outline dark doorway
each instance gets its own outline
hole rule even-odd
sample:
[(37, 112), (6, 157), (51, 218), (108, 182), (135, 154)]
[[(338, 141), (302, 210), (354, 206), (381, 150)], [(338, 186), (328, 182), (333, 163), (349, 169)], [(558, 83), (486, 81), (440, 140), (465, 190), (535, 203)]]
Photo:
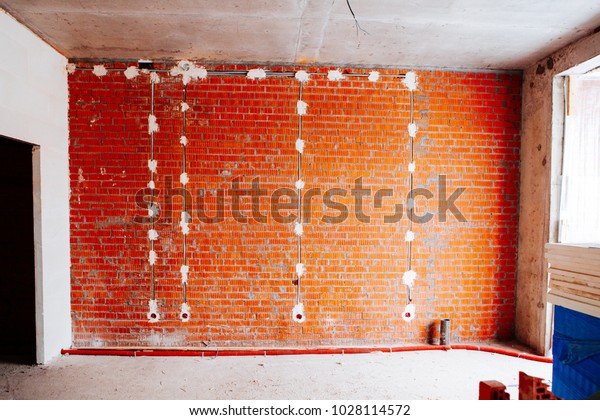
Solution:
[(2, 325), (0, 333), (0, 361), (32, 364), (36, 363), (35, 283), (34, 234), (32, 145), (0, 136), (0, 301), (0, 318)]

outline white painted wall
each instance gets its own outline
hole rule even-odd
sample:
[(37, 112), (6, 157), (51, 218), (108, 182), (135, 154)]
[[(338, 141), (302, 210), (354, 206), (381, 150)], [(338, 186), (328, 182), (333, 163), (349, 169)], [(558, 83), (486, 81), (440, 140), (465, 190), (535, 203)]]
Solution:
[(70, 346), (72, 341), (70, 307), (69, 191), (68, 152), (68, 87), (66, 69), (67, 59), (57, 52), (10, 16), (0, 10), (0, 134), (40, 146), (39, 151), (34, 152), (34, 181), (36, 261), (36, 295), (37, 361), (43, 363), (60, 354), (61, 348)]

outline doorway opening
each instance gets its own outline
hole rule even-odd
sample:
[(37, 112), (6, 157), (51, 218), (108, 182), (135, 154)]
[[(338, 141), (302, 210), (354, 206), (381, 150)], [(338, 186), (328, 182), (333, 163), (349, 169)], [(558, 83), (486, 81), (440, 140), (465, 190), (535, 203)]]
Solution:
[(0, 317), (3, 326), (0, 336), (0, 362), (36, 364), (36, 312), (35, 279), (34, 222), (33, 168), (33, 153), (36, 146), (5, 137), (0, 135), (0, 244), (0, 298)]

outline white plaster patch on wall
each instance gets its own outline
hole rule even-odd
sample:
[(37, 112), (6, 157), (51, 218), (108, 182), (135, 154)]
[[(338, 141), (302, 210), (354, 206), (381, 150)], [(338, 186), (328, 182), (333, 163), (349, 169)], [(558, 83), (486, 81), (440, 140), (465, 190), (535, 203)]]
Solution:
[(136, 78), (139, 74), (137, 67), (133, 66), (129, 66), (124, 72), (125, 77), (130, 80)]
[(416, 314), (416, 306), (411, 303), (406, 305), (402, 313), (402, 319), (407, 322), (411, 321), (415, 318)]
[(414, 123), (410, 123), (408, 126), (408, 130), (410, 138), (411, 137), (415, 137), (417, 133), (418, 129), (417, 130), (417, 125)]
[(93, 70), (93, 74), (99, 77), (105, 76), (107, 74), (107, 70), (104, 65), (94, 65)]
[(334, 70), (329, 70), (328, 73), (327, 77), (329, 81), (339, 81), (344, 79), (344, 74), (343, 76), (342, 72), (338, 69)]
[(297, 102), (297, 111), (298, 115), (305, 115), (307, 112), (308, 104), (305, 102), (301, 100), (300, 100), (298, 101)]
[(417, 276), (416, 272), (413, 270), (407, 270), (403, 275), (402, 280), (405, 285), (409, 287), (412, 287)]
[(417, 74), (414, 72), (407, 72), (402, 82), (410, 91), (412, 91), (416, 90), (418, 85)]
[(303, 263), (297, 263), (295, 269), (296, 267), (296, 273), (299, 278), (303, 277), (306, 271), (305, 266)]
[(307, 82), (310, 78), (310, 74), (303, 70), (300, 70), (296, 72), (295, 75), (296, 80), (297, 80), (302, 83)]
[(266, 77), (266, 73), (264, 69), (260, 68), (254, 68), (256, 69), (252, 69), (247, 72), (247, 78), (251, 80), (258, 80), (265, 79)]
[(180, 270), (182, 283), (187, 283), (188, 279), (189, 270), (189, 266), (187, 265), (181, 265)]
[(189, 181), (189, 177), (187, 173), (185, 172), (184, 172), (180, 174), (180, 183), (185, 186)]
[(152, 114), (150, 114), (148, 118), (148, 130), (149, 134), (160, 131), (159, 130), (159, 125), (158, 125), (156, 116)]
[(206, 79), (208, 75), (207, 70), (203, 67), (198, 67), (193, 63), (187, 60), (181, 60), (176, 66), (171, 69), (170, 73), (172, 76), (176, 76), (181, 75), (182, 77), (183, 84), (186, 85), (193, 79), (199, 80), (200, 79)]
[(292, 313), (292, 318), (295, 322), (299, 323), (303, 323), (306, 319), (304, 307), (303, 303), (297, 303), (294, 307)]
[(378, 71), (372, 71), (369, 73), (368, 80), (372, 82), (376, 82), (379, 80), (380, 74)]
[(155, 264), (157, 260), (157, 254), (155, 251), (151, 250), (150, 249), (148, 260), (150, 265), (155, 265)]
[(160, 76), (155, 72), (151, 72), (150, 74), (150, 78), (151, 82), (157, 84), (161, 82)]

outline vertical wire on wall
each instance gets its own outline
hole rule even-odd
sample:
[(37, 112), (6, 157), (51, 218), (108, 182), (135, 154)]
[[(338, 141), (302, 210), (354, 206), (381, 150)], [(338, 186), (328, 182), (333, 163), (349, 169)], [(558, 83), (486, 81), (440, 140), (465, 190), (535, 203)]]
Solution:
[(294, 225), (294, 231), (297, 236), (297, 252), (296, 275), (296, 304), (293, 309), (292, 314), (292, 319), (299, 324), (305, 321), (304, 306), (302, 300), (302, 278), (305, 272), (305, 267), (302, 261), (302, 236), (303, 232), (302, 215), (302, 190), (304, 186), (302, 179), (302, 156), (305, 144), (302, 138), (302, 131), (303, 115), (306, 114), (307, 105), (303, 100), (303, 83), (308, 80), (308, 74), (304, 71), (298, 71), (295, 76), (298, 81), (300, 81), (299, 88), (299, 98), (297, 102), (298, 124), (298, 133), (296, 141), (297, 159), (297, 180), (295, 184), (297, 191), (297, 219)]
[(182, 118), (182, 135), (179, 140), (182, 146), (182, 172), (180, 176), (180, 182), (182, 185), (182, 191), (183, 195), (180, 225), (182, 233), (182, 264), (180, 268), (182, 284), (182, 300), (180, 318), (181, 322), (187, 322), (190, 318), (190, 308), (187, 302), (187, 285), (189, 269), (187, 258), (187, 235), (189, 232), (189, 227), (190, 217), (188, 211), (187, 192), (186, 185), (190, 181), (186, 170), (187, 166), (187, 139), (186, 135), (187, 115), (187, 111), (189, 107), (187, 103), (187, 84), (183, 85), (183, 100), (181, 104)]
[(412, 244), (415, 237), (413, 230), (414, 207), (415, 205), (413, 192), (414, 182), (414, 174), (416, 167), (414, 157), (414, 143), (417, 131), (417, 127), (414, 118), (414, 92), (417, 86), (417, 81), (416, 74), (412, 72), (408, 72), (405, 76), (403, 83), (409, 90), (409, 110), (410, 120), (408, 125), (409, 143), (409, 162), (408, 166), (409, 178), (409, 190), (407, 204), (408, 220), (408, 230), (405, 236), (405, 240), (407, 243), (407, 269), (404, 273), (402, 279), (407, 289), (407, 300), (405, 308), (402, 314), (402, 318), (406, 321), (412, 321), (415, 316), (415, 306), (412, 302), (412, 288), (417, 275), (413, 268), (412, 260), (413, 254)]
[(182, 185), (182, 196), (183, 194), (181, 219), (179, 223), (182, 234), (182, 263), (180, 270), (182, 285), (182, 303), (179, 317), (182, 322), (188, 322), (191, 317), (191, 309), (188, 303), (187, 298), (189, 269), (187, 251), (187, 236), (190, 230), (189, 225), (191, 217), (188, 211), (188, 193), (186, 187), (189, 181), (189, 177), (187, 173), (187, 150), (188, 140), (186, 136), (187, 132), (187, 112), (190, 108), (187, 102), (187, 85), (192, 80), (202, 80), (207, 78), (207, 72), (205, 68), (201, 66), (199, 67), (187, 60), (181, 60), (169, 72), (171, 76), (182, 76), (183, 88), (183, 96), (181, 105), (182, 119), (182, 134), (180, 138), (180, 143), (182, 146), (182, 171), (180, 177), (180, 182)]
[(147, 316), (149, 322), (154, 323), (160, 321), (160, 314), (158, 310), (158, 304), (156, 298), (156, 291), (155, 284), (156, 280), (155, 273), (155, 265), (157, 257), (155, 249), (155, 242), (158, 238), (158, 234), (155, 228), (157, 213), (158, 215), (158, 207), (155, 202), (155, 176), (157, 169), (157, 162), (155, 158), (155, 132), (159, 130), (154, 113), (155, 101), (155, 79), (151, 77), (151, 111), (148, 118), (148, 130), (150, 137), (150, 158), (148, 162), (148, 166), (150, 173), (150, 180), (148, 184), (151, 198), (148, 210), (148, 215), (151, 219), (151, 228), (148, 232), (148, 236), (150, 243), (150, 248), (148, 260), (151, 268), (151, 298), (149, 302), (149, 309)]
[[(409, 216), (409, 231), (412, 232), (412, 228), (414, 212), (414, 199), (413, 194), (414, 176), (413, 172), (409, 170), (409, 204), (408, 208)], [(414, 92), (410, 90), (410, 96), (409, 100), (410, 104), (410, 127), (412, 127), (414, 123)], [(412, 241), (408, 241), (408, 259), (407, 266), (409, 271), (412, 270)], [(414, 154), (414, 139), (409, 130), (410, 146), (410, 161), (409, 165), (413, 162)], [(411, 288), (408, 287), (407, 294), (407, 304), (412, 303)]]

